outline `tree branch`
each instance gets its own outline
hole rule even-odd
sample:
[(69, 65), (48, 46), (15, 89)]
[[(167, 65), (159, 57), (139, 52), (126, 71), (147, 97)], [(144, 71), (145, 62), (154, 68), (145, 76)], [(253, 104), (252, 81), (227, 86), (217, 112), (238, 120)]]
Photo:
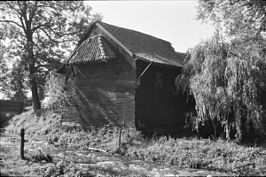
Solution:
[(18, 23), (14, 21), (10, 20), (0, 20), (0, 22), (7, 23), (12, 23), (22, 28), (22, 27), (23, 26)]
[(66, 36), (69, 35), (73, 35), (79, 33), (79, 31), (69, 32), (70, 33), (65, 33), (59, 34), (61, 33), (57, 32), (50, 27), (52, 26), (49, 26), (49, 28), (52, 32), (60, 37)]
[(34, 67), (37, 69), (42, 67), (46, 68), (50, 66), (50, 64), (38, 64), (38, 65)]
[(2, 1), (6, 4), (12, 9), (20, 16), (21, 14), (17, 9), (10, 4), (8, 4), (10, 3), (6, 1)]
[(40, 41), (40, 35), (38, 31), (36, 31), (37, 35), (37, 39), (40, 43), (41, 39)]
[(36, 30), (41, 28), (42, 27), (46, 27), (50, 26), (49, 23), (50, 22), (46, 22), (46, 23), (38, 25), (33, 28), (32, 27), (32, 32), (34, 32)]
[(25, 25), (21, 16), (19, 18), (22, 25), (22, 27), (24, 31), (25, 35), (27, 35), (27, 33)]
[(56, 40), (51, 38), (51, 37), (45, 29), (41, 28), (38, 28), (43, 31), (50, 40), (54, 42), (59, 42), (57, 41)]
[(229, 1), (230, 5), (234, 5), (240, 1), (242, 0), (234, 0), (236, 1), (231, 0)]
[(38, 1), (35, 1), (34, 8), (33, 6), (32, 10), (29, 15), (29, 22), (32, 23), (33, 17), (34, 17), (36, 12), (38, 8), (37, 3), (38, 5)]

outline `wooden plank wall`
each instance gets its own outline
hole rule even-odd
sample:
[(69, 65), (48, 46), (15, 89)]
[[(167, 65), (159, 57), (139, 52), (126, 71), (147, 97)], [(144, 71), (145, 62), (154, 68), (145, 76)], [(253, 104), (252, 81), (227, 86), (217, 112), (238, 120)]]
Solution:
[(71, 77), (67, 85), (65, 93), (67, 102), (63, 122), (75, 122), (80, 124), (83, 128), (87, 128), (91, 126), (102, 126), (108, 124), (111, 126), (121, 126), (124, 121), (127, 127), (134, 127), (135, 111), (135, 82), (133, 72), (124, 67), (121, 62), (122, 58), (117, 58), (107, 63), (91, 63), (76, 65), (74, 67), (74, 76)]
[(21, 101), (4, 100), (0, 100), (0, 111), (3, 112), (10, 112), (19, 114), (23, 112), (24, 108), (24, 103)]

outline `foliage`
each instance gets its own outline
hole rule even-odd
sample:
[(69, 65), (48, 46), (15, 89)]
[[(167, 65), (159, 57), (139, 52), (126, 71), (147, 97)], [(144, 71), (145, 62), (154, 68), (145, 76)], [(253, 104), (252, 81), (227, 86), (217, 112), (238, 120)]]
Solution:
[(9, 134), (19, 134), (19, 130), (22, 128), (25, 128), (26, 136), (35, 137), (42, 136), (46, 136), (54, 134), (59, 134), (58, 131), (60, 130), (61, 120), (61, 115), (57, 113), (55, 113), (48, 109), (43, 109), (39, 111), (38, 110), (38, 114), (36, 114), (31, 110), (23, 113), (19, 115), (16, 115), (9, 120), (8, 124), (5, 128), (6, 132)]
[(265, 157), (262, 157), (258, 148), (249, 148), (237, 145), (232, 142), (227, 142), (222, 140), (214, 141), (209, 140), (190, 139), (175, 139), (163, 137), (157, 139), (153, 139), (147, 142), (141, 143), (144, 145), (138, 146), (129, 146), (126, 155), (133, 157), (141, 158), (146, 161), (161, 162), (168, 164), (177, 165), (178, 167), (199, 168), (203, 169), (225, 171), (229, 173), (246, 174), (254, 175), (257, 174), (262, 175), (261, 171), (266, 165)]
[(174, 165), (185, 168), (196, 168), (200, 169), (224, 171), (224, 172), (244, 175), (262, 175), (264, 174), (263, 170), (266, 165), (265, 156), (262, 152), (262, 148), (247, 147), (238, 145), (234, 142), (230, 142), (219, 139), (216, 141), (212, 141), (208, 139), (198, 139), (194, 138), (186, 139), (175, 139), (167, 137), (153, 137), (149, 139), (144, 138), (140, 133), (134, 130), (123, 130), (122, 135), (122, 144), (120, 148), (118, 148), (118, 129), (104, 127), (100, 129), (93, 129), (89, 131), (77, 131), (65, 132), (61, 135), (57, 143), (62, 144), (66, 142), (69, 148), (84, 150), (89, 150), (86, 148), (92, 147), (105, 150), (111, 153), (116, 153), (130, 157), (152, 162), (157, 162), (165, 164)]
[[(19, 78), (12, 78), (17, 75), (10, 74), (12, 79), (23, 83), (26, 88), (21, 87), (20, 89), (24, 90), (30, 88), (32, 95), (35, 111), (40, 108), (40, 101), (39, 101), (47, 74), (53, 69), (57, 68), (59, 64), (66, 56), (76, 43), (83, 33), (85, 25), (89, 24), (93, 18), (100, 18), (90, 15), (91, 8), (84, 5), (82, 1), (2, 1), (0, 7), (1, 14), (0, 17), (1, 43), (3, 43), (7, 46), (6, 55), (3, 59), (6, 63), (11, 62), (16, 63), (11, 67), (15, 73), (20, 69), (21, 77)], [(9, 83), (8, 85), (12, 84), (8, 76), (3, 82)], [(17, 91), (14, 88), (13, 91)]]
[[(3, 82), (6, 78), (6, 73), (8, 69), (7, 70), (7, 66), (5, 62), (4, 61), (4, 56), (5, 50), (6, 50), (4, 45), (1, 43), (0, 44), (0, 82), (3, 83)], [(0, 90), (3, 90), (3, 84), (0, 85)]]
[(29, 160), (36, 163), (46, 162), (47, 163), (52, 163), (53, 161), (52, 157), (48, 154), (43, 153), (39, 148), (39, 151), (34, 153), (34, 154), (30, 156)]
[(212, 21), (215, 25), (217, 29), (217, 33), (210, 39), (194, 47), (190, 59), (186, 64), (185, 69), (185, 73), (189, 79), (189, 88), (195, 99), (197, 115), (195, 120), (196, 126), (203, 124), (211, 120), (214, 130), (214, 136), (216, 137), (217, 128), (221, 126), (227, 139), (234, 138), (241, 140), (255, 137), (251, 135), (261, 136), (265, 135), (266, 129), (266, 101), (264, 97), (266, 96), (266, 59), (266, 52), (265, 48), (266, 44), (265, 28), (266, 22), (266, 5), (264, 1), (251, 1), (247, 0), (243, 1), (230, 0), (222, 1), (203, 1), (199, 1), (198, 12), (198, 18), (204, 21)]
[(217, 29), (222, 30), (227, 37), (234, 38), (238, 38), (246, 40), (259, 40), (262, 36), (266, 37), (265, 35), (266, 25), (265, 27), (266, 19), (266, 12), (265, 14), (266, 6), (266, 2), (263, 0), (213, 0), (206, 1), (204, 0), (199, 0), (198, 7), (198, 19), (202, 20), (206, 22), (207, 21), (213, 22)]
[[(184, 138), (175, 139), (170, 137), (154, 137), (147, 139), (139, 132), (133, 129), (122, 129), (121, 147), (118, 149), (119, 129), (110, 127), (92, 128), (87, 131), (75, 129), (68, 129), (58, 125), (58, 120), (52, 116), (51, 110), (43, 110), (38, 121), (36, 116), (30, 111), (14, 117), (7, 128), (7, 133), (11, 134), (16, 130), (24, 126), (26, 130), (26, 135), (30, 140), (30, 137), (35, 137), (38, 139), (46, 139), (49, 143), (49, 148), (42, 151), (52, 156), (55, 164), (45, 162), (41, 161), (40, 165), (36, 166), (39, 163), (27, 164), (35, 167), (30, 169), (38, 169), (36, 173), (49, 176), (55, 176), (60, 174), (60, 166), (64, 166), (64, 175), (72, 176), (89, 174), (93, 175), (104, 173), (99, 169), (94, 169), (84, 164), (69, 162), (72, 160), (66, 160), (62, 165), (62, 161), (57, 161), (53, 154), (57, 152), (56, 148), (60, 149), (64, 148), (66, 143), (69, 154), (73, 148), (73, 152), (85, 152), (88, 161), (87, 151), (91, 153), (91, 148), (103, 150), (107, 151), (106, 155), (110, 154), (123, 155), (131, 158), (170, 165), (174, 165), (180, 168), (194, 168), (223, 171), (223, 172), (244, 175), (265, 175), (266, 159), (265, 149), (257, 147), (247, 147), (236, 143), (232, 141), (226, 141), (219, 139), (215, 141), (208, 139)], [(35, 152), (30, 156), (34, 159), (43, 159), (43, 155)], [(33, 146), (36, 148), (40, 146), (39, 144), (32, 144), (26, 143), (26, 150)], [(14, 162), (16, 166), (21, 166), (18, 160)], [(9, 156), (3, 159), (8, 160), (14, 159)], [(45, 128), (41, 128), (42, 126), (50, 129), (44, 133)], [(26, 157), (32, 151), (26, 151)], [(13, 153), (4, 153), (6, 156)], [(97, 159), (90, 159), (93, 161), (97, 161)], [(18, 150), (16, 157), (19, 157)], [(5, 170), (10, 166), (5, 166)], [(52, 128), (51, 125), (57, 125)]]
[(119, 130), (115, 128), (110, 128), (105, 127), (98, 129), (92, 129), (89, 131), (83, 131), (77, 130), (65, 132), (59, 136), (59, 140), (54, 143), (64, 145), (65, 142), (68, 148), (83, 150), (87, 150), (93, 147), (97, 149), (101, 149), (111, 153), (116, 153), (130, 157), (152, 162), (157, 162), (165, 164), (174, 165), (178, 167), (193, 168), (223, 171), (229, 173), (244, 175), (262, 175), (264, 174), (263, 170), (266, 165), (265, 156), (262, 152), (262, 148), (248, 147), (238, 145), (234, 142), (226, 141), (219, 139), (216, 141), (212, 141), (209, 139), (184, 138), (180, 139), (176, 139), (168, 137), (154, 137), (147, 139), (139, 132), (135, 130), (122, 130), (122, 144), (120, 148), (118, 148), (118, 142)]
[(60, 112), (63, 110), (64, 102), (64, 97), (65, 79), (63, 75), (60, 75), (53, 72), (51, 72), (48, 77), (46, 82), (45, 89), (46, 96), (44, 100), (42, 102), (45, 108), (52, 109), (58, 112)]

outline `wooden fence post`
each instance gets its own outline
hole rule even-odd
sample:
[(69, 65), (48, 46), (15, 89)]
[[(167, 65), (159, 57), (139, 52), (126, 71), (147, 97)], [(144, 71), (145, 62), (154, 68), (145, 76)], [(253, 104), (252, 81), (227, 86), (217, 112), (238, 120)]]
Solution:
[[(120, 128), (119, 133), (119, 149), (121, 146), (121, 140), (122, 132), (122, 128)], [(125, 122), (123, 122), (123, 128), (125, 126)]]
[(22, 160), (24, 160), (25, 159), (24, 154), (24, 147), (25, 139), (24, 138), (25, 134), (25, 130), (23, 127), (20, 132), (21, 139), (20, 154)]
[(119, 131), (119, 149), (121, 145), (121, 138), (122, 128), (120, 128)]
[(64, 142), (64, 151), (62, 164), (60, 166), (60, 174), (64, 174), (64, 167), (66, 154), (67, 146), (67, 141), (66, 140), (62, 141)]

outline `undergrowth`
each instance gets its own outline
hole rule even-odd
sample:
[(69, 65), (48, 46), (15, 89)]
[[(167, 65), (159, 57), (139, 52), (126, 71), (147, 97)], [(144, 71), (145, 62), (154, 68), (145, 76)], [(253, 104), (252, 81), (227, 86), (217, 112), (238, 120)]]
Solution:
[[(60, 126), (60, 116), (54, 113), (47, 111), (43, 111), (40, 117), (35, 115), (31, 112), (27, 112), (13, 118), (8, 127), (6, 127), (6, 131), (11, 132), (15, 129), (24, 126), (27, 135), (46, 139), (52, 145), (64, 147), (65, 144), (69, 148), (80, 150), (89, 150), (92, 148), (106, 151), (112, 154), (118, 154), (147, 161), (167, 164), (185, 168), (194, 168), (212, 170), (216, 170), (228, 173), (243, 175), (266, 175), (266, 154), (265, 149), (258, 147), (248, 147), (232, 141), (203, 139), (193, 138), (180, 138), (162, 137), (154, 136), (150, 138), (146, 138), (139, 132), (133, 129), (123, 129), (122, 132), (121, 147), (118, 146), (119, 136), (119, 128), (109, 128), (105, 127), (96, 129), (94, 128), (88, 131), (80, 130), (71, 130), (65, 129)], [(55, 167), (51, 168), (49, 174), (51, 173)]]
[(263, 153), (263, 149), (258, 147), (248, 147), (236, 144), (236, 143), (219, 139), (215, 141), (208, 139), (186, 138), (180, 138), (176, 139), (167, 137), (160, 137), (144, 138), (139, 132), (132, 130), (124, 130), (122, 133), (122, 142), (120, 147), (118, 147), (118, 141), (119, 133), (118, 129), (111, 129), (102, 128), (97, 131), (93, 130), (88, 132), (80, 131), (65, 132), (59, 139), (59, 143), (67, 142), (68, 146), (85, 150), (90, 147), (102, 149), (112, 153), (118, 153), (130, 157), (152, 162), (157, 162), (172, 165), (176, 165), (177, 167), (194, 168), (212, 170), (216, 170), (224, 172), (245, 175), (266, 175), (266, 152)]
[(25, 135), (28, 137), (34, 137), (38, 138), (39, 137), (43, 138), (43, 137), (52, 135), (53, 134), (58, 135), (61, 130), (61, 125), (60, 121), (61, 119), (61, 115), (52, 111), (48, 109), (43, 109), (34, 113), (32, 109), (19, 115), (14, 116), (11, 120), (9, 120), (8, 124), (5, 128), (6, 133), (9, 134), (18, 134), (20, 133), (20, 129), (23, 128), (25, 129)]

